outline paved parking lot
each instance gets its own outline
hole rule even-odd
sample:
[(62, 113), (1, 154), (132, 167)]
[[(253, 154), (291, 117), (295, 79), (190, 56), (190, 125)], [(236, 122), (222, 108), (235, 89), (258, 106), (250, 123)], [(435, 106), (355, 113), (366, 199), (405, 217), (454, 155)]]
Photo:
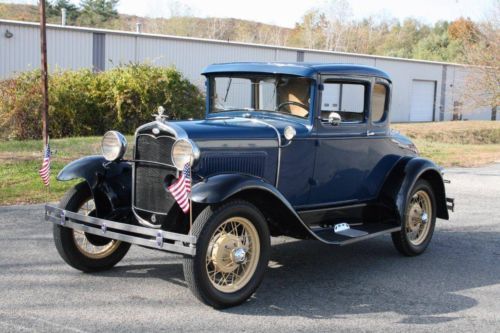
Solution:
[(455, 197), (457, 208), (450, 221), (439, 220), (432, 243), (424, 255), (414, 258), (401, 257), (394, 249), (388, 235), (342, 248), (331, 247), (315, 242), (279, 238), (273, 240), (272, 262), (263, 283), (254, 297), (242, 306), (221, 311), (216, 311), (197, 302), (186, 287), (179, 256), (133, 247), (124, 260), (112, 271), (94, 274), (83, 274), (64, 264), (53, 246), (50, 224), (42, 221), (42, 205), (0, 207), (0, 331), (79, 332), (122, 331), (250, 332), (254, 331), (277, 332), (305, 331), (310, 332), (356, 331), (500, 332), (500, 163), (492, 166), (472, 169), (450, 169), (447, 178), (453, 181), (448, 187), (449, 195)]

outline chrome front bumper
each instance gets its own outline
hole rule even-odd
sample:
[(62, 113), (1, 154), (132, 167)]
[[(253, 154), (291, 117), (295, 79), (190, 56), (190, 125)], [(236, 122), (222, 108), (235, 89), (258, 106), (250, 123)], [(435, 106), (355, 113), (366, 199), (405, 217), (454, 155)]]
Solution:
[(119, 222), (102, 219), (72, 212), (50, 205), (45, 205), (45, 220), (69, 228), (100, 236), (146, 247), (177, 253), (190, 255), (194, 256), (196, 252), (196, 237), (191, 235), (187, 235), (139, 226), (131, 225)]

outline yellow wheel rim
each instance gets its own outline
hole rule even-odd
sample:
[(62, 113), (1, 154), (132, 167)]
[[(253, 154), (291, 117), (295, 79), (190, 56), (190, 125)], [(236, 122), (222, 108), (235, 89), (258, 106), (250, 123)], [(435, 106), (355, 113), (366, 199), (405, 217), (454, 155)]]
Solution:
[[(119, 246), (121, 242), (116, 240), (111, 240), (106, 244), (101, 246), (92, 244), (88, 239), (86, 235), (83, 231), (73, 230), (73, 236), (74, 242), (78, 251), (88, 258), (95, 259), (101, 259), (106, 257), (112, 254)], [(90, 199), (83, 204), (77, 213), (88, 215), (95, 210), (95, 204), (93, 199)]]
[(410, 243), (417, 246), (423, 243), (428, 236), (432, 221), (431, 220), (433, 215), (431, 199), (426, 191), (419, 190), (411, 197), (406, 216), (405, 227), (405, 232)]
[(239, 291), (249, 282), (256, 270), (260, 255), (260, 242), (258, 233), (255, 227), (248, 219), (241, 217), (232, 217), (223, 222), (213, 233), (208, 246), (206, 258), (206, 266), (208, 277), (212, 285), (218, 290), (225, 293), (231, 293)]

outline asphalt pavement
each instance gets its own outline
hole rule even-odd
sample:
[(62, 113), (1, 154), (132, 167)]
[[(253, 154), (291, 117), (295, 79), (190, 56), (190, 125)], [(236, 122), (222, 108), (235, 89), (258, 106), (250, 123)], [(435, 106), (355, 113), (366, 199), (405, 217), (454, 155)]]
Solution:
[(255, 295), (243, 305), (220, 311), (201, 304), (192, 296), (184, 281), (180, 256), (133, 246), (123, 261), (110, 271), (92, 274), (84, 274), (69, 267), (59, 257), (53, 244), (50, 223), (42, 221), (43, 205), (0, 207), (0, 332), (20, 331), (51, 332), (149, 332), (153, 331), (176, 332), (331, 332), (335, 331), (414, 332), (500, 332), (500, 163), (492, 166), (467, 169), (449, 169), (446, 177), (453, 182), (447, 185), (448, 195), (456, 198), (456, 210), (449, 221), (439, 220), (430, 247), (423, 255), (412, 258), (403, 257), (395, 251), (389, 236), (384, 236), (342, 248), (332, 247), (313, 241), (298, 241), (288, 238), (274, 238), (270, 265), (263, 282)]

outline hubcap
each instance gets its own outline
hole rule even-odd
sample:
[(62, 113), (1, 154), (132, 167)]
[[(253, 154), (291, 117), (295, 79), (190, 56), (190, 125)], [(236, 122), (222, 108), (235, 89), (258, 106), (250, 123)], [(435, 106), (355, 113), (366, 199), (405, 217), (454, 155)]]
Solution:
[(211, 238), (209, 244), (206, 257), (206, 267), (209, 279), (212, 285), (219, 291), (228, 293), (237, 291), (244, 287), (250, 280), (256, 270), (260, 253), (260, 243), (257, 231), (255, 227), (248, 219), (241, 217), (232, 217), (221, 224), (214, 233)]
[(413, 245), (417, 246), (423, 243), (427, 237), (430, 229), (429, 217), (432, 216), (432, 206), (430, 198), (426, 191), (420, 190), (415, 193), (410, 200), (407, 211), (405, 225), (405, 229), (408, 239)]
[(237, 264), (243, 264), (246, 258), (246, 251), (245, 249), (240, 247), (240, 248), (233, 249), (232, 253), (231, 254), (231, 259)]

